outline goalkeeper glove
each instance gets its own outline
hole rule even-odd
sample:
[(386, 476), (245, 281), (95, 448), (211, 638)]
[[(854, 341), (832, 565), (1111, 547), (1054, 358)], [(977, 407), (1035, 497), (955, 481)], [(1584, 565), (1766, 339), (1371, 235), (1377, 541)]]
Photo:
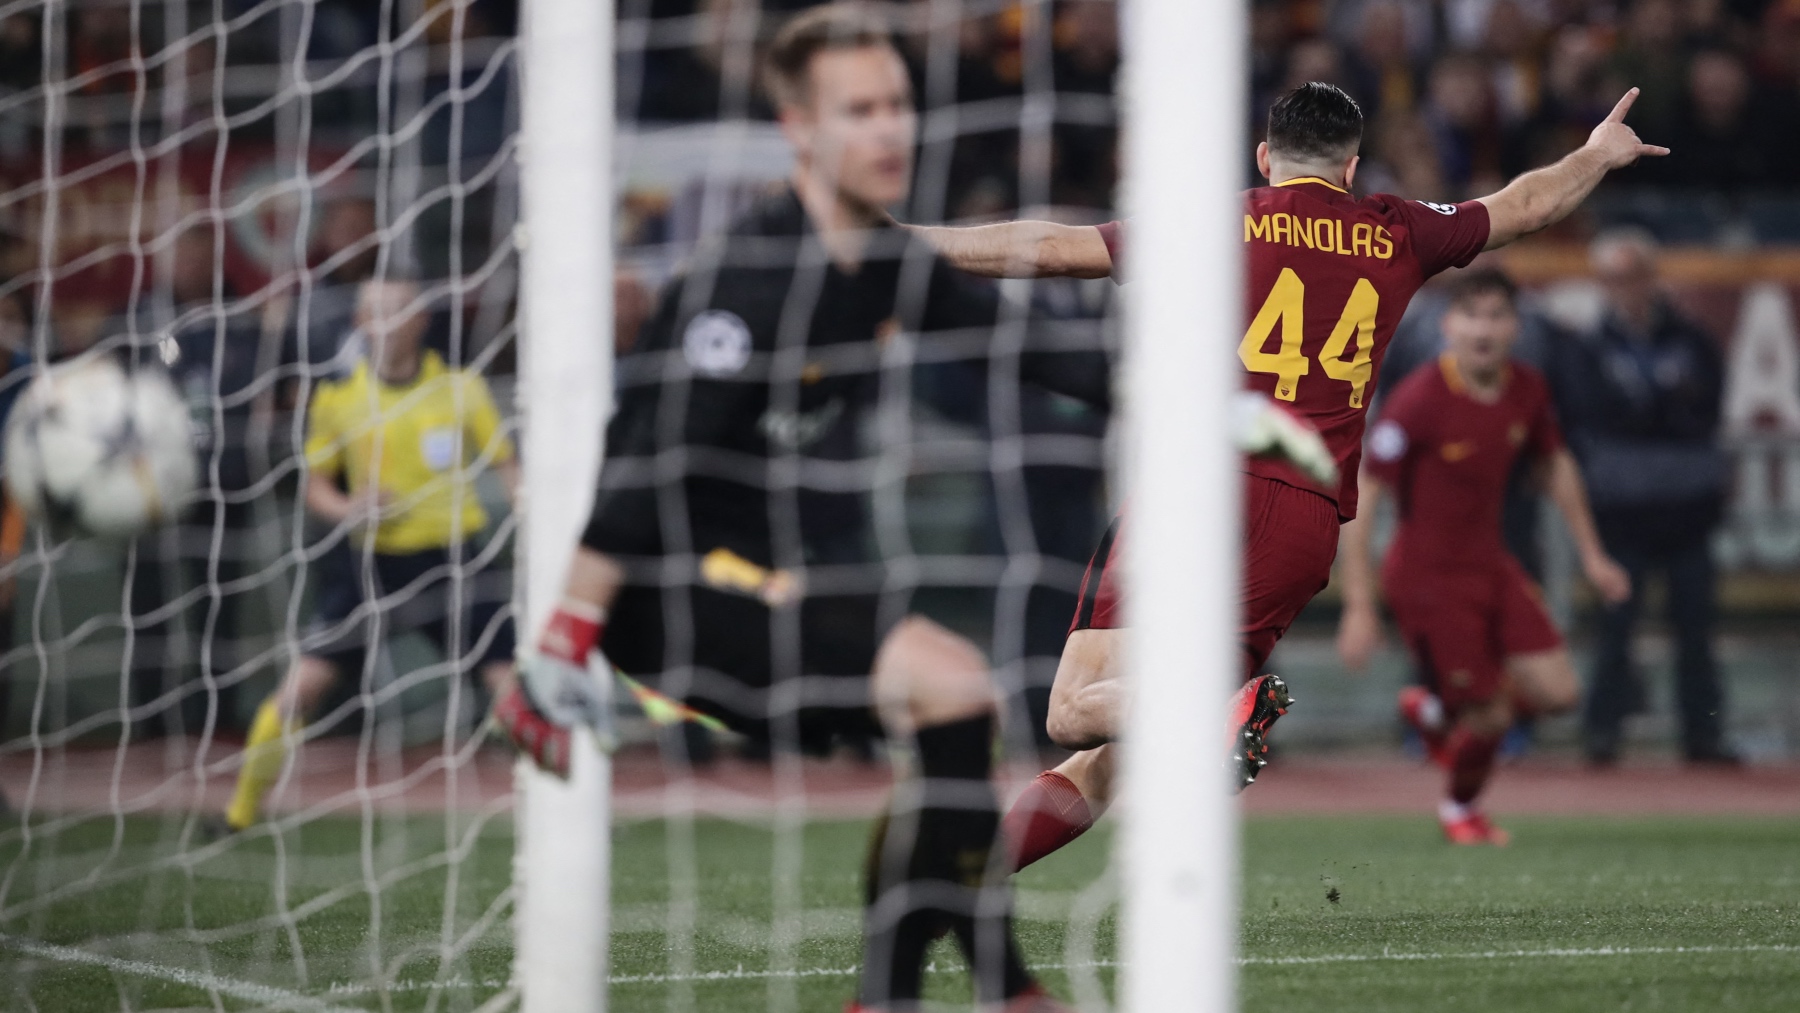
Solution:
[(566, 778), (570, 770), (571, 730), (579, 723), (588, 725), (599, 736), (603, 748), (612, 748), (611, 710), (606, 685), (592, 676), (587, 661), (603, 631), (603, 613), (579, 614), (585, 610), (567, 603), (553, 614), (537, 651), (522, 658), (513, 685), (495, 702), (494, 717), (518, 749), (542, 769)]

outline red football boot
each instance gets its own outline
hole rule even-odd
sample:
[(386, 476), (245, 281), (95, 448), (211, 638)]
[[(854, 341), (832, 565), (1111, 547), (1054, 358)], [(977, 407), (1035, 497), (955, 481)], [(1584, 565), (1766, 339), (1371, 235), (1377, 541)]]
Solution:
[(1510, 842), (1510, 835), (1504, 830), (1493, 825), (1483, 813), (1470, 809), (1459, 817), (1450, 817), (1440, 812), (1440, 823), (1446, 838), (1451, 844), (1465, 846), (1491, 845), (1497, 847), (1504, 847)]
[(1243, 685), (1231, 700), (1228, 719), (1230, 762), (1237, 776), (1237, 788), (1240, 792), (1254, 782), (1259, 773), (1267, 764), (1267, 734), (1271, 726), (1294, 702), (1284, 681), (1278, 675), (1266, 674), (1254, 678)]
[(1448, 725), (1441, 702), (1426, 687), (1414, 685), (1403, 688), (1398, 695), (1398, 711), (1403, 720), (1419, 734), (1431, 762), (1442, 768), (1448, 769), (1449, 757), (1446, 751)]

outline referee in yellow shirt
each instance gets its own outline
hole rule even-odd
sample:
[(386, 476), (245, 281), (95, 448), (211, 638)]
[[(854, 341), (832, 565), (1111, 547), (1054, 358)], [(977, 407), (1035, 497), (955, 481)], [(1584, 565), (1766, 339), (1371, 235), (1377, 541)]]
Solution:
[(317, 581), (314, 618), (280, 687), (259, 709), (252, 724), (236, 791), (223, 820), (231, 831), (244, 830), (256, 820), (264, 797), (279, 777), (291, 743), (333, 685), (345, 673), (361, 679), (371, 650), (392, 634), (416, 629), (434, 639), (458, 675), (476, 664), (496, 696), (511, 680), (514, 636), (505, 571), (483, 572), (458, 550), (489, 525), (474, 484), (482, 470), (493, 468), (513, 495), (519, 479), (514, 451), (485, 380), (475, 372), (449, 367), (437, 353), (421, 348), (427, 320), (417, 283), (389, 279), (362, 283), (355, 318), (366, 350), (348, 377), (320, 384), (309, 408), (305, 449), (308, 465), (304, 499), (311, 515), (336, 526), (355, 528), (348, 546), (328, 551), (311, 570)]

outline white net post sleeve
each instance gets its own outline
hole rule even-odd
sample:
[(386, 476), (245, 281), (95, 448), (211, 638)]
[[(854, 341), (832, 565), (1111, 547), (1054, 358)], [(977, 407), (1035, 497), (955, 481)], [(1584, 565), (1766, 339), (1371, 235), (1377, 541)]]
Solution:
[[(531, 516), (526, 538), (526, 632), (534, 636), (558, 601), (573, 547), (587, 518), (597, 478), (602, 428), (610, 398), (612, 307), (611, 228), (612, 15), (610, 5), (584, 0), (531, 0), (524, 13), (521, 51), (525, 72), (522, 112), (523, 305), (525, 494)], [(577, 734), (569, 781), (562, 782), (521, 761), (518, 768), (519, 826), (515, 971), (525, 1013), (589, 1013), (605, 1009), (607, 995), (610, 763), (584, 729)]]
[(1177, 1009), (1222, 1013), (1235, 1007), (1236, 816), (1219, 759), (1226, 716), (1221, 705), (1235, 657), (1235, 626), (1238, 541), (1238, 464), (1230, 442), (1229, 407), (1239, 368), (1230, 356), (1235, 348), (1241, 249), (1236, 241), (1245, 35), (1244, 3), (1196, 5), (1185, 0), (1134, 0), (1125, 6), (1128, 204), (1132, 210), (1132, 284), (1127, 291), (1128, 471), (1133, 528), (1128, 543), (1131, 704), (1125, 743), (1122, 951), (1131, 954), (1120, 981), (1124, 1009), (1141, 1012)]

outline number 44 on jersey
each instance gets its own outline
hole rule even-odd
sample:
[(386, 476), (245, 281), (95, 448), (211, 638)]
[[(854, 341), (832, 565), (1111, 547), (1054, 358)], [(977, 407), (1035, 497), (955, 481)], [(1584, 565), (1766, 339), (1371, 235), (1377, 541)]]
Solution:
[[(1276, 378), (1274, 397), (1294, 402), (1301, 379), (1310, 373), (1311, 364), (1303, 349), (1305, 284), (1291, 268), (1283, 268), (1270, 292), (1245, 333), (1238, 350), (1245, 368), (1252, 372), (1273, 374)], [(1326, 377), (1349, 384), (1348, 406), (1357, 409), (1364, 407), (1364, 394), (1372, 373), (1372, 356), (1379, 297), (1373, 284), (1364, 277), (1356, 282), (1332, 332), (1318, 353), (1319, 364)], [(1267, 350), (1268, 343), (1279, 322), (1280, 342), (1276, 351)], [(1346, 359), (1353, 339), (1354, 352)]]

